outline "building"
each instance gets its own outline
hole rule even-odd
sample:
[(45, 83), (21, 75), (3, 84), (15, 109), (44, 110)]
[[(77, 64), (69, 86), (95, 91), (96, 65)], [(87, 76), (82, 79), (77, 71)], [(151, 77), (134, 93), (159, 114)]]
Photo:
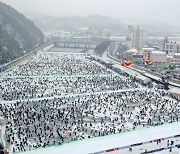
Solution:
[(165, 43), (165, 52), (170, 56), (174, 56), (175, 53), (180, 53), (180, 42), (175, 42), (171, 41), (167, 43)]
[(134, 54), (133, 57), (133, 62), (136, 63), (142, 63), (143, 59), (143, 54), (141, 53), (136, 53), (138, 54)]
[(165, 52), (166, 52), (168, 56), (167, 60), (168, 64), (176, 65), (180, 65), (180, 42), (174, 41), (170, 41), (166, 43), (165, 44)]
[(128, 32), (126, 38), (126, 42), (128, 49), (134, 48), (137, 49), (141, 49), (143, 46), (143, 30), (140, 30), (138, 25), (137, 29), (134, 29), (132, 25), (128, 25)]
[(173, 57), (168, 55), (167, 56), (167, 64), (169, 64), (169, 65), (173, 63)]
[(133, 26), (132, 25), (128, 25), (128, 32), (126, 38), (126, 42), (128, 49), (134, 48), (133, 47)]
[(158, 64), (162, 65), (160, 64), (167, 65), (180, 65), (180, 53), (175, 53), (172, 55), (173, 54), (168, 55), (167, 53), (163, 51), (158, 51), (157, 49), (157, 51), (153, 48), (142, 48), (142, 50), (140, 52), (135, 49), (131, 49), (125, 52), (123, 56), (124, 59), (133, 61), (134, 63), (138, 63), (142, 62), (143, 59), (148, 58), (153, 61), (153, 64), (157, 64), (160, 65)]
[(152, 60), (154, 64), (167, 64), (167, 60), (169, 60), (169, 64), (172, 60), (172, 56), (167, 57), (167, 56), (166, 52), (160, 51), (155, 51), (155, 49), (153, 48), (142, 48), (142, 50), (141, 50), (143, 54), (143, 58), (148, 58)]
[(172, 58), (172, 63), (170, 64), (176, 65), (180, 65), (180, 53), (175, 53), (173, 59)]
[(159, 64), (167, 64), (167, 54), (165, 52), (161, 51), (152, 51), (150, 55), (150, 59), (154, 62), (152, 63)]
[(123, 58), (127, 60), (133, 60), (134, 55), (138, 53), (139, 52), (135, 49), (131, 49), (127, 51), (123, 54)]
[(135, 49), (131, 49), (127, 51), (123, 54), (123, 58), (126, 60), (130, 60), (134, 63), (142, 63), (143, 57), (143, 56), (142, 52), (139, 52)]
[(142, 51), (143, 57), (144, 58), (149, 58), (150, 59), (151, 52), (155, 50), (154, 48), (142, 48), (141, 53)]

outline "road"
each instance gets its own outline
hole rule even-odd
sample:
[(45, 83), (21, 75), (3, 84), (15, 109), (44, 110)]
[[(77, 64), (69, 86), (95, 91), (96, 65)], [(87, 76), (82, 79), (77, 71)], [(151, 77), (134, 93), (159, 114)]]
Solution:
[[(162, 79), (161, 81), (161, 76), (159, 74), (151, 72), (147, 70), (142, 69), (142, 68), (131, 66), (132, 67), (127, 67), (130, 69), (138, 72), (142, 74), (140, 75), (143, 75), (144, 76), (152, 79), (162, 83), (163, 85)], [(120, 66), (121, 65), (120, 60), (114, 57), (113, 57), (108, 51), (104, 53), (107, 53), (106, 58), (107, 59), (111, 59), (111, 62), (113, 62), (117, 64), (117, 62)], [(168, 81), (169, 85), (174, 86), (180, 88), (180, 81), (176, 81), (169, 79)], [(143, 70), (143, 74), (142, 72)], [(105, 58), (105, 55), (104, 56)]]

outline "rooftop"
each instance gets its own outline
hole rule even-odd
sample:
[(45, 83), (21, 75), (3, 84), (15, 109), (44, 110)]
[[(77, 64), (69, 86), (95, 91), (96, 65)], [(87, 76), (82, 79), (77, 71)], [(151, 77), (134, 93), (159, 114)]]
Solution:
[(152, 51), (152, 54), (158, 54), (165, 55), (166, 53), (162, 51)]
[(169, 42), (165, 44), (179, 44), (180, 46), (180, 41), (169, 41)]
[(135, 49), (131, 49), (126, 52), (137, 53), (139, 52)]
[(142, 48), (143, 51), (154, 51), (154, 48)]
[(167, 58), (174, 58), (171, 56), (167, 55)]

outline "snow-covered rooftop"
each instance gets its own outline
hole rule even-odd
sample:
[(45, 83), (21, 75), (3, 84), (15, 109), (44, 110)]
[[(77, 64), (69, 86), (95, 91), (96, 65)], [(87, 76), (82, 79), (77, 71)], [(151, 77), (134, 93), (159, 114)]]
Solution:
[(171, 56), (167, 55), (167, 58), (174, 58)]
[(180, 53), (175, 53), (174, 56), (176, 57), (180, 57)]
[(180, 42), (180, 41), (170, 41), (167, 43), (165, 44), (178, 44), (179, 46)]
[(126, 52), (137, 53), (139, 52), (135, 49), (131, 49)]
[(165, 55), (166, 53), (162, 51), (152, 51), (152, 55), (153, 54)]
[(143, 51), (154, 51), (154, 48), (142, 48)]

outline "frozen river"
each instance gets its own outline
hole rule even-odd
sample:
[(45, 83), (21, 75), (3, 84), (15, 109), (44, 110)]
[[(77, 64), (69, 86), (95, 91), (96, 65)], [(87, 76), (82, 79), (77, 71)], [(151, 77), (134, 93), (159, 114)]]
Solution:
[[(115, 147), (119, 147), (132, 144), (138, 142), (142, 142), (161, 137), (165, 137), (178, 134), (177, 129), (179, 126), (180, 111), (179, 100), (174, 99), (169, 95), (168, 91), (145, 87), (138, 82), (129, 77), (127, 77), (122, 74), (118, 74), (98, 63), (87, 58), (85, 54), (79, 53), (65, 53), (55, 48), (53, 52), (43, 52), (7, 72), (1, 79), (0, 109), (3, 116), (6, 122), (6, 137), (8, 146), (10, 151), (19, 152), (33, 150), (29, 153), (46, 153), (50, 152), (67, 154), (72, 153), (91, 153)], [(172, 127), (168, 123), (172, 122)], [(160, 128), (163, 132), (160, 134)], [(167, 131), (171, 128), (172, 131)], [(53, 146), (50, 148), (46, 147)]]

